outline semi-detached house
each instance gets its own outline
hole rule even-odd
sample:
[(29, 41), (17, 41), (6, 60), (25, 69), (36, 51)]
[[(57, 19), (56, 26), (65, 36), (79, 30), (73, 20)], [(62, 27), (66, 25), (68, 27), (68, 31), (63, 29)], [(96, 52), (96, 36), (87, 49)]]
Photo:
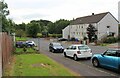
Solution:
[(62, 30), (63, 39), (64, 38), (68, 39), (73, 37), (78, 39), (79, 40), (83, 40), (84, 37), (87, 37), (87, 29), (86, 29), (90, 24), (94, 26), (95, 27), (97, 31), (96, 34), (98, 38), (98, 40), (100, 40), (106, 36), (111, 34), (115, 37), (119, 36), (118, 35), (118, 21), (110, 12), (106, 12), (104, 13), (96, 14), (92, 13), (92, 15), (82, 17), (78, 18), (77, 18), (70, 23), (70, 25), (69, 25), (65, 28)]

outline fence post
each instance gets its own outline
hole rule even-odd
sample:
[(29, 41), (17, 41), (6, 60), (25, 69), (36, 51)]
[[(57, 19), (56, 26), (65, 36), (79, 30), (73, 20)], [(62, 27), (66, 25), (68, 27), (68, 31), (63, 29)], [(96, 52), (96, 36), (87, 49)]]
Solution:
[(1, 45), (2, 41), (2, 33), (0, 33), (0, 78), (2, 77), (2, 49), (1, 47), (2, 43)]

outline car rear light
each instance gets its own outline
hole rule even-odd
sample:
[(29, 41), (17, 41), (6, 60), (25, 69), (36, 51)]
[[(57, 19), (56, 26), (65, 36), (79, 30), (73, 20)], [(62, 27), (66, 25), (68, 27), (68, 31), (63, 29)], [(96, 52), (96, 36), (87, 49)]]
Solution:
[(77, 54), (81, 54), (81, 52), (79, 51), (77, 51)]

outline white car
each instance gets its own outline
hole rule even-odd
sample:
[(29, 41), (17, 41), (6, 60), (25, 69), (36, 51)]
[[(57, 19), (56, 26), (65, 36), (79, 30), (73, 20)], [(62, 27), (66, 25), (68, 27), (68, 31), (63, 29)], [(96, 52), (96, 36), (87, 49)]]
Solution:
[(26, 41), (27, 46), (36, 46), (36, 45), (34, 41)]
[(73, 60), (78, 60), (78, 58), (91, 58), (92, 56), (92, 51), (87, 45), (79, 44), (74, 44), (76, 45), (72, 45), (65, 49), (64, 52), (63, 52), (65, 57), (70, 56), (68, 57), (73, 57), (75, 59)]

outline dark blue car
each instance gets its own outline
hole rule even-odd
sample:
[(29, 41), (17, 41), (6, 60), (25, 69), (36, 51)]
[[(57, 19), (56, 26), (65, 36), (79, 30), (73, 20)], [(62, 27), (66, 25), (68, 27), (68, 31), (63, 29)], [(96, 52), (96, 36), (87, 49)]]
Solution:
[(115, 69), (120, 71), (120, 49), (108, 49), (108, 50), (101, 54), (94, 54), (91, 59), (92, 61), (93, 66), (97, 67), (102, 66), (108, 68), (110, 68)]

